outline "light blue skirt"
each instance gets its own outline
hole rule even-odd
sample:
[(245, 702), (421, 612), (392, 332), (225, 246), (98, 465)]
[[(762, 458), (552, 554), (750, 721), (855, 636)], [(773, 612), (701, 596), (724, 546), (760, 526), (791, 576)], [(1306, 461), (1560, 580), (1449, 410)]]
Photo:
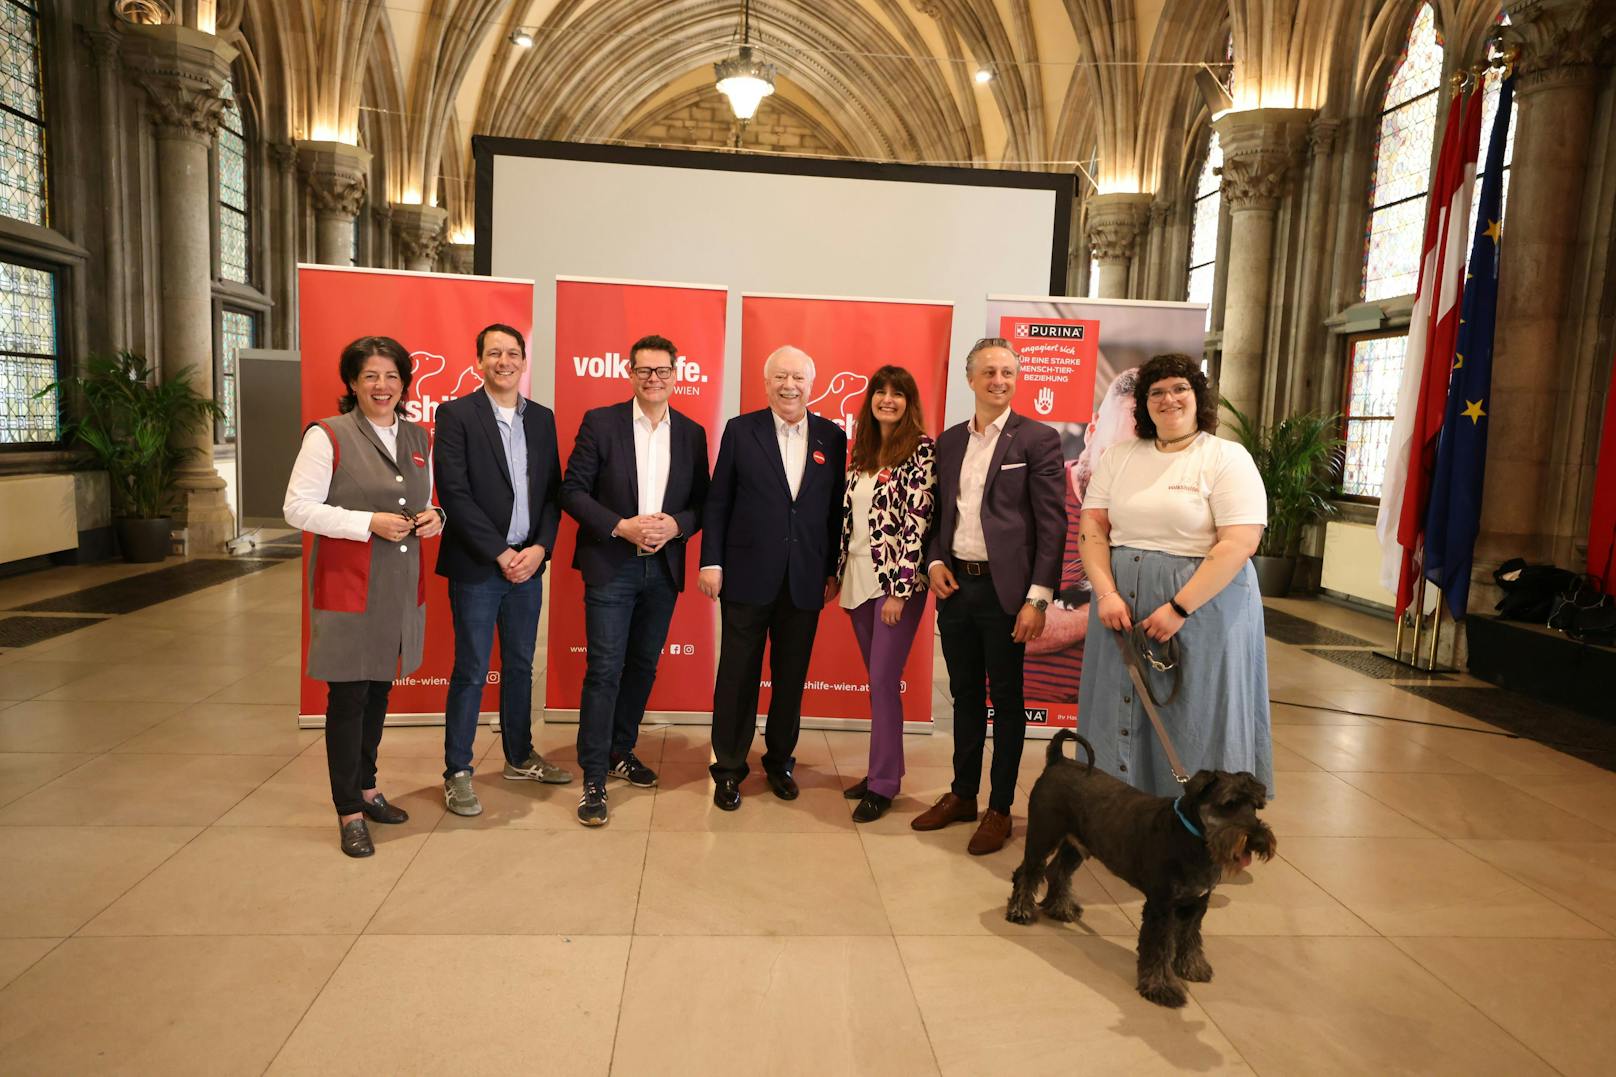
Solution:
[[(1184, 766), (1191, 774), (1201, 769), (1252, 772), (1267, 788), (1270, 798), (1275, 794), (1263, 610), (1252, 565), (1248, 562), (1232, 582), (1191, 616), (1178, 634), (1182, 679), (1174, 701), (1158, 709)], [(1119, 635), (1099, 623), (1096, 602), (1091, 604), (1079, 698), (1078, 730), (1094, 747), (1098, 767), (1137, 788), (1158, 795), (1177, 795), (1179, 788), (1152, 725), (1134, 689), (1118, 645)], [(1112, 574), (1136, 621), (1144, 618), (1179, 592), (1203, 559), (1118, 546), (1111, 551)], [(1171, 674), (1157, 672), (1144, 664), (1156, 698), (1165, 698), (1172, 688)]]

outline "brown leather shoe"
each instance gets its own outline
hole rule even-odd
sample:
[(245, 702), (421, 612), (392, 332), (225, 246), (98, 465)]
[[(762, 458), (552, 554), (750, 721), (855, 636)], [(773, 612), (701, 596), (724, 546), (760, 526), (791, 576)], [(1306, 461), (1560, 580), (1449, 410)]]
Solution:
[(968, 845), (967, 851), (972, 855), (980, 856), (990, 854), (1001, 850), (1011, 834), (1012, 822), (1008, 814), (989, 809), (983, 816), (980, 824)]
[(967, 822), (976, 820), (978, 812), (975, 798), (963, 799), (948, 791), (934, 805), (911, 821), (911, 828), (917, 831), (935, 831), (955, 822)]

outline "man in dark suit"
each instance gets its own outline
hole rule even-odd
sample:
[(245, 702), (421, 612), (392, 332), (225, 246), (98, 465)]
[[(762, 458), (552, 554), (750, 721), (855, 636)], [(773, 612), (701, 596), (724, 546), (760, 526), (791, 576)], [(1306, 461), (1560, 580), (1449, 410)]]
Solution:
[(434, 467), (438, 499), (448, 517), (439, 552), (436, 573), (447, 577), (455, 637), (455, 659), (445, 709), (445, 802), (451, 812), (475, 816), (483, 810), (472, 787), (472, 749), (496, 624), (501, 647), (500, 716), (507, 779), (567, 783), (570, 773), (545, 761), (531, 746), (532, 665), (542, 598), (542, 574), (559, 525), (561, 472), (553, 412), (521, 395), (518, 386), (527, 365), (524, 337), (511, 326), (496, 324), (486, 327), (476, 338), (483, 389), (444, 404), (436, 412)]
[(633, 399), (585, 413), (561, 489), (562, 508), (580, 524), (573, 562), (584, 578), (588, 658), (582, 690), (577, 745), (584, 786), (576, 814), (583, 825), (600, 826), (608, 821), (605, 779), (610, 774), (639, 787), (654, 787), (658, 776), (633, 753), (679, 592), (684, 590), (687, 540), (700, 529), (709, 483), (707, 440), (702, 427), (667, 404), (677, 371), (676, 346), (664, 337), (652, 335), (638, 339), (629, 352)]
[(814, 361), (798, 348), (786, 346), (769, 355), (764, 371), (769, 408), (732, 418), (723, 434), (705, 512), (699, 589), (710, 598), (721, 598), (721, 649), (713, 697), (714, 804), (730, 812), (740, 807), (739, 785), (748, 772), (746, 756), (754, 734), (764, 645), (770, 644), (772, 692), (765, 734), (764, 771), (770, 787), (780, 799), (796, 799), (799, 790), (792, 775), (803, 691), (820, 609), (835, 597), (847, 437), (838, 425), (806, 412), (815, 377)]
[(998, 851), (1009, 837), (1011, 809), (1024, 739), (1023, 668), (1025, 645), (1042, 634), (1047, 606), (1059, 581), (1066, 525), (1061, 444), (1054, 429), (1010, 411), (1020, 360), (1004, 338), (985, 338), (974, 346), (966, 361), (966, 378), (975, 396), (975, 417), (945, 431), (937, 442), (937, 506), (928, 543), (929, 578), (938, 600), (937, 621), (954, 699), (954, 777), (951, 790), (910, 824), (917, 830), (937, 830), (953, 822), (975, 820), (985, 745), (989, 687), (993, 703), (994, 747), (988, 808), (967, 849), (976, 856)]

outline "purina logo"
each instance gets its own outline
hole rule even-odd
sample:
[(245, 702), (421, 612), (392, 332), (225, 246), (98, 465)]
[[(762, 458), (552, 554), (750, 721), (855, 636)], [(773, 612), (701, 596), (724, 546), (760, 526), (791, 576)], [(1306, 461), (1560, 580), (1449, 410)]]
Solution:
[(441, 404), (475, 391), (482, 387), (482, 379), (474, 367), (465, 367), (451, 382), (448, 371), (448, 362), (444, 356), (426, 351), (411, 352), (412, 370), (411, 390), (414, 398), (405, 402), (405, 417), (415, 423), (433, 423), (436, 411)]
[[(1038, 708), (1028, 707), (1024, 709), (1025, 721), (1030, 724), (1047, 724), (1049, 715), (1048, 708)], [(991, 721), (994, 717), (995, 709), (990, 706), (987, 710), (987, 718)]]
[(1079, 324), (1018, 323), (1016, 329), (1018, 336), (1034, 339), (1058, 339), (1081, 340), (1085, 339), (1086, 326)]
[[(609, 351), (597, 356), (571, 356), (575, 375), (579, 378), (600, 379), (604, 378), (628, 381), (632, 378), (629, 359), (616, 351)], [(710, 380), (699, 363), (681, 355), (676, 358), (673, 393), (689, 396), (698, 392), (696, 386)]]

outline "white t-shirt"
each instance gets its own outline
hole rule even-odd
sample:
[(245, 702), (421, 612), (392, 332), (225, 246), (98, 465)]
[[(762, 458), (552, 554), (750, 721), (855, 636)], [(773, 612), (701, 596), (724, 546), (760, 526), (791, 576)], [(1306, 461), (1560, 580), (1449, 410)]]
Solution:
[(1107, 509), (1112, 547), (1125, 546), (1192, 557), (1204, 557), (1215, 543), (1218, 526), (1267, 524), (1265, 490), (1254, 463), (1245, 447), (1202, 431), (1187, 449), (1171, 453), (1157, 449), (1152, 439), (1135, 438), (1116, 443), (1102, 455), (1087, 490), (1082, 509)]

